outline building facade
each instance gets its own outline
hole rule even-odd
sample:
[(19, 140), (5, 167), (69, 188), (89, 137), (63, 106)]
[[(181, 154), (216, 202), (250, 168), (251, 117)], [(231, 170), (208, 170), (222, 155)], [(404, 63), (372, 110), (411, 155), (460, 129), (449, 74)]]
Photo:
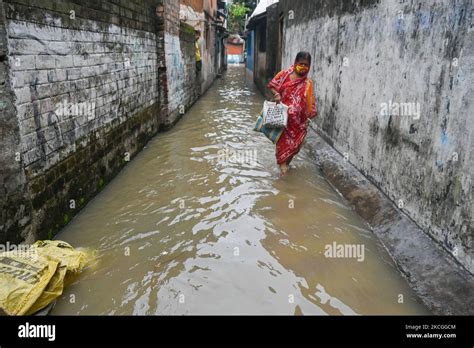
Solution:
[(180, 19), (195, 29), (200, 31), (201, 36), (198, 42), (202, 59), (202, 69), (200, 74), (201, 84), (201, 93), (204, 93), (211, 85), (214, 80), (226, 67), (225, 54), (224, 39), (226, 35), (227, 19), (227, 11), (226, 2), (221, 0), (180, 0)]
[(225, 46), (227, 58), (227, 62), (230, 64), (243, 64), (245, 59), (244, 54), (244, 47), (245, 41), (238, 35), (232, 35), (225, 40)]
[(272, 98), (266, 86), (268, 83), (276, 74), (281, 68), (281, 49), (283, 22), (283, 18), (279, 10), (278, 0), (262, 0), (249, 18), (246, 25), (247, 68), (259, 90), (268, 98)]

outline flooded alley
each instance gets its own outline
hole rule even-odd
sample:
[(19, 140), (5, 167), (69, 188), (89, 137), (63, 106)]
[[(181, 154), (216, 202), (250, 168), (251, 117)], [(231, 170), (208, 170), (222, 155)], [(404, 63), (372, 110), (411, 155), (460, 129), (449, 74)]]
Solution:
[[(292, 164), (292, 171), (282, 179), (275, 161), (274, 146), (262, 135), (253, 131), (255, 117), (262, 106), (263, 98), (246, 76), (244, 66), (229, 66), (227, 73), (212, 86), (170, 131), (158, 134), (146, 147), (97, 197), (86, 206), (56, 238), (80, 247), (97, 250), (97, 261), (83, 272), (58, 300), (52, 315), (96, 314), (139, 315), (170, 314), (308, 314), (324, 315), (379, 314), (427, 314), (385, 250), (365, 224), (325, 180), (310, 158), (308, 149), (303, 149)], [(347, 244), (362, 246), (362, 254), (346, 258), (326, 257), (325, 250), (330, 246)]]

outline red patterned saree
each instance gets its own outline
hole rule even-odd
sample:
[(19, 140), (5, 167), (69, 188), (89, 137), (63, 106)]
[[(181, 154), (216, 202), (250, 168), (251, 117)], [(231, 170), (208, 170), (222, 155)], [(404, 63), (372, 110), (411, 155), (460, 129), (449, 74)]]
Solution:
[(294, 70), (294, 66), (291, 67), (278, 73), (268, 85), (268, 88), (274, 88), (281, 96), (281, 101), (289, 107), (288, 112), (288, 125), (284, 132), (276, 144), (276, 156), (278, 164), (289, 163), (299, 151), (307, 133), (308, 123), (308, 119), (314, 118), (317, 115), (316, 102), (313, 92), (313, 81), (306, 76), (292, 80), (290, 76)]

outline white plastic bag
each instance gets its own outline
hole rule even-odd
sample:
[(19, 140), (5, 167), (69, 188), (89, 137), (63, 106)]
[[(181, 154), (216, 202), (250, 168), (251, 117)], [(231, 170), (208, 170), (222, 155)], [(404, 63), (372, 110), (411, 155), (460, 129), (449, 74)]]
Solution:
[(282, 103), (278, 103), (267, 101), (265, 101), (263, 111), (264, 125), (268, 127), (275, 128), (281, 128), (287, 126), (288, 118), (288, 106)]

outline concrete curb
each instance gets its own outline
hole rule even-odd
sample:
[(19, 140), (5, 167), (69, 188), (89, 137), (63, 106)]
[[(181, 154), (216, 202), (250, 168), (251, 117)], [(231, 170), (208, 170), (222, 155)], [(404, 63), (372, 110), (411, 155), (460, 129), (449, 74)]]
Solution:
[(306, 142), (316, 163), (321, 169), (329, 183), (344, 197), (355, 210), (371, 227), (373, 232), (380, 240), (393, 258), (399, 269), (416, 293), (433, 314), (440, 315), (474, 315), (474, 277), (451, 257), (439, 244), (432, 239), (392, 202), (382, 192), (339, 153), (318, 135), (312, 128), (308, 133)]

